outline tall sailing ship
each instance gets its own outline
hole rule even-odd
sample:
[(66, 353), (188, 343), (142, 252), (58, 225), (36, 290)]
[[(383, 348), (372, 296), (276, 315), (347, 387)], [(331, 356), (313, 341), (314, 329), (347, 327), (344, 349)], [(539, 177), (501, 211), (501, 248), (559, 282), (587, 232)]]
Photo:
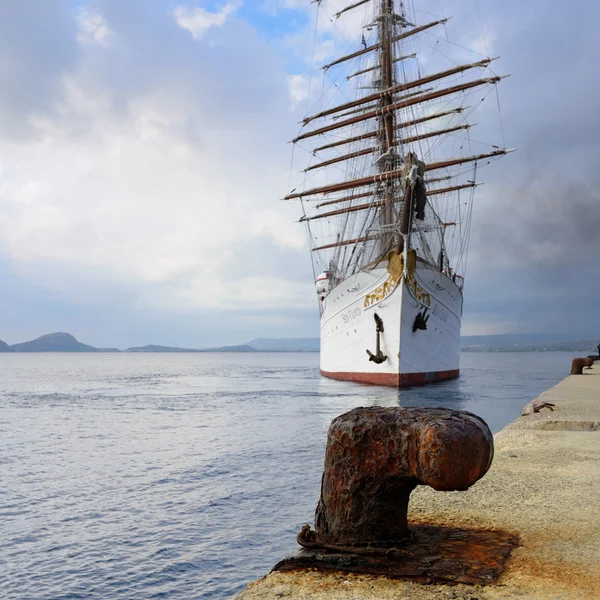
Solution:
[[(474, 62), (458, 62), (450, 51), (446, 56), (438, 45), (447, 46), (446, 17), (422, 22), (414, 3), (391, 0), (361, 0), (340, 9), (337, 13), (323, 15), (332, 22), (362, 13), (364, 20), (352, 52), (323, 66), (322, 92), (317, 111), (303, 119), (301, 131), (294, 140), (296, 154), (306, 149), (307, 162), (302, 191), (294, 190), (284, 199), (300, 201), (310, 243), (321, 321), (321, 374), (336, 379), (391, 386), (419, 385), (458, 377), (463, 290), (474, 193), (480, 167), (510, 152), (501, 145), (473, 148), (480, 143), (470, 138), (471, 116), (485, 98), (493, 93), (502, 77), (491, 71), (492, 58), (480, 55)], [(449, 62), (444, 68), (427, 73), (443, 59)], [(324, 11), (326, 0), (315, 1), (317, 11)], [(465, 54), (459, 45), (456, 55)]]

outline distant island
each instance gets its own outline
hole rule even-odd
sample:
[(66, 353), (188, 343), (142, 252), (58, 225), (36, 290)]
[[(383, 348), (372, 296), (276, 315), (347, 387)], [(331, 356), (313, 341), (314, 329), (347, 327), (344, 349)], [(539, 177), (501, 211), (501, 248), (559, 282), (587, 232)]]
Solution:
[(600, 341), (600, 337), (580, 339), (573, 339), (574, 336), (566, 334), (501, 334), (503, 335), (480, 336), (461, 336), (461, 352), (546, 352), (557, 351), (580, 352), (586, 354), (597, 353), (597, 346)]
[(140, 347), (132, 347), (125, 350), (125, 352), (150, 353), (157, 352), (172, 353), (208, 352), (257, 352), (258, 350), (248, 345), (244, 345), (224, 346), (215, 348), (197, 349), (189, 349), (178, 347), (173, 347), (158, 345), (148, 345)]
[(33, 352), (84, 352), (88, 353), (111, 352), (153, 353), (168, 352), (172, 353), (207, 352), (256, 352), (260, 350), (246, 344), (242, 345), (223, 346), (214, 348), (194, 349), (156, 345), (150, 345), (128, 348), (123, 351), (117, 348), (99, 348), (79, 342), (72, 334), (61, 332), (47, 334), (30, 341), (9, 345), (0, 339), (0, 352), (14, 352), (18, 353)]
[(144, 353), (190, 353), (213, 352), (257, 352), (272, 351), (276, 352), (319, 351), (319, 338), (311, 338), (271, 339), (259, 338), (246, 344), (204, 348), (188, 348), (159, 345), (149, 345), (132, 347), (122, 350), (115, 348), (99, 348), (79, 342), (72, 334), (60, 332), (43, 335), (33, 340), (10, 345), (0, 339), (0, 352), (30, 353), (35, 352), (67, 352), (88, 353), (111, 352)]
[[(149, 345), (132, 347), (122, 350), (115, 348), (99, 348), (79, 342), (72, 334), (60, 332), (43, 335), (33, 340), (10, 345), (0, 339), (0, 353), (65, 352), (89, 353), (110, 352), (143, 353), (181, 353), (222, 352), (238, 353), (253, 352), (319, 352), (319, 338), (256, 338), (245, 344), (196, 349), (158, 345)], [(572, 340), (573, 336), (562, 334), (507, 334), (488, 336), (461, 336), (461, 351), (466, 352), (536, 352), (559, 351), (580, 352), (585, 355), (597, 352), (597, 345), (600, 341), (600, 337)]]
[(319, 352), (320, 348), (320, 338), (256, 338), (246, 343), (258, 351), (275, 352)]
[(118, 352), (119, 350), (115, 348), (98, 348), (85, 344), (81, 343), (71, 334), (58, 332), (60, 333), (55, 333), (47, 334), (30, 341), (15, 344), (10, 346), (0, 340), (0, 352)]

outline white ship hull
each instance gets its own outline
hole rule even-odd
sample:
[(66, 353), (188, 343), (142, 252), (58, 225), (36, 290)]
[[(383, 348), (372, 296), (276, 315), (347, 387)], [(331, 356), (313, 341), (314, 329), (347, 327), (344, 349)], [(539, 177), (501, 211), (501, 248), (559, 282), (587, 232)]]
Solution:
[[(460, 329), (462, 310), (462, 293), (456, 284), (432, 265), (419, 261), (411, 271), (405, 270), (395, 276), (387, 265), (368, 271), (362, 271), (337, 284), (324, 299), (321, 320), (321, 375), (337, 379), (381, 385), (402, 386), (418, 385), (459, 377)], [(376, 326), (374, 312), (383, 320), (384, 331), (380, 335), (381, 352), (388, 357), (379, 364), (370, 360), (367, 351), (376, 352)], [(428, 317), (426, 328), (413, 331), (416, 317), (426, 309)]]

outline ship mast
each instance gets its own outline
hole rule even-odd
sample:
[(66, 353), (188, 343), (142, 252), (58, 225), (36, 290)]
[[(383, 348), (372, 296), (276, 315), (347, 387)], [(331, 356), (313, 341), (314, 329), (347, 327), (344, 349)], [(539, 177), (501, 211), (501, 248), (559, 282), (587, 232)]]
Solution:
[[(382, 90), (390, 89), (394, 85), (393, 68), (392, 42), (394, 13), (393, 0), (381, 0), (380, 30), (381, 56), (381, 70), (380, 85)], [(395, 161), (394, 124), (394, 111), (383, 111), (380, 128), (382, 132), (380, 145), (381, 149), (380, 159), (378, 163), (379, 172), (382, 173), (393, 169)], [(387, 180), (384, 186), (384, 195), (383, 226), (384, 234), (381, 240), (381, 249), (382, 253), (386, 252), (391, 246), (392, 235), (391, 228), (394, 222), (393, 201), (393, 180)], [(391, 94), (381, 95), (381, 108), (385, 109), (393, 103)]]
[[(301, 220), (307, 227), (314, 259), (320, 270), (334, 271), (340, 279), (378, 264), (393, 249), (400, 252), (413, 248), (426, 262), (436, 265), (438, 255), (451, 258), (455, 269), (464, 269), (470, 221), (476, 166), (507, 154), (511, 150), (469, 138), (469, 129), (475, 125), (467, 120), (483, 99), (473, 108), (464, 104), (467, 95), (481, 88), (492, 88), (504, 78), (490, 70), (491, 57), (480, 57), (474, 62), (457, 63), (438, 52), (446, 61), (446, 68), (436, 67), (426, 72), (410, 67), (399, 72), (394, 65), (413, 60), (418, 62), (419, 52), (407, 53), (413, 44), (418, 49), (421, 35), (436, 35), (435, 29), (447, 23), (448, 17), (418, 25), (409, 8), (410, 24), (403, 3), (392, 0), (349, 0), (349, 4), (333, 16), (337, 17), (364, 6), (365, 20), (363, 31), (373, 32), (374, 39), (367, 41), (362, 34), (362, 47), (321, 66), (335, 87), (341, 78), (353, 85), (352, 90), (331, 96), (324, 90), (318, 110), (302, 119), (301, 129), (292, 141), (310, 154), (310, 160), (303, 170), (305, 182), (285, 196), (285, 200), (300, 199), (305, 212)], [(445, 222), (457, 223), (448, 240), (444, 240)], [(463, 179), (468, 169), (473, 169), (472, 179)], [(442, 181), (450, 181), (444, 188), (432, 185)], [(472, 142), (489, 148), (471, 148)], [(337, 172), (342, 178), (329, 178)], [(469, 194), (465, 202), (459, 196)]]

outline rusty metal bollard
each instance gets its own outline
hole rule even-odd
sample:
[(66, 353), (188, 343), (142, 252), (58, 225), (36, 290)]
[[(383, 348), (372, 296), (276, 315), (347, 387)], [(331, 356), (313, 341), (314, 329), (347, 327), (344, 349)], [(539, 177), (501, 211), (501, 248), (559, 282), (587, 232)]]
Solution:
[(593, 366), (594, 362), (591, 358), (575, 358), (572, 362), (572, 367), (570, 375), (574, 375), (583, 374), (583, 367), (591, 368)]
[(406, 538), (408, 531), (407, 512), (410, 494), (417, 485), (428, 485), (437, 490), (448, 491), (465, 490), (487, 473), (493, 457), (493, 437), (486, 423), (479, 417), (469, 412), (438, 408), (427, 409), (370, 407), (354, 409), (334, 419), (329, 429), (320, 499), (316, 511), (314, 532), (306, 525), (298, 536), (298, 542), (306, 548), (337, 547), (386, 546)]

